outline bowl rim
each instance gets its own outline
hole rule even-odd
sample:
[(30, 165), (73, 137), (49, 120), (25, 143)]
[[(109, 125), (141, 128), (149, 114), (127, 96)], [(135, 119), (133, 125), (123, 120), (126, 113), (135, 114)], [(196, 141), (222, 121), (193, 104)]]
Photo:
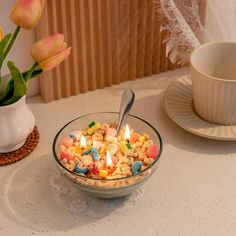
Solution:
[(153, 129), (159, 139), (160, 144), (159, 148), (159, 152), (153, 163), (148, 166), (148, 167), (136, 174), (130, 176), (119, 178), (109, 179), (99, 178), (95, 178), (84, 176), (79, 173), (74, 172), (68, 169), (63, 165), (59, 159), (55, 150), (56, 148), (56, 142), (60, 134), (68, 125), (81, 118), (91, 115), (107, 113), (114, 114), (119, 114), (119, 112), (108, 112), (104, 111), (106, 112), (99, 112), (89, 113), (78, 117), (70, 121), (63, 126), (57, 133), (54, 138), (52, 148), (53, 156), (57, 163), (65, 170), (73, 175), (77, 176), (81, 178), (86, 179), (97, 181), (106, 181), (108, 182), (132, 179), (134, 177), (136, 177), (150, 170), (159, 160), (161, 156), (163, 149), (163, 144), (161, 136), (157, 129), (153, 127), (150, 123), (143, 119), (137, 116), (130, 114), (128, 114), (128, 117), (132, 117), (141, 121), (145, 123)]

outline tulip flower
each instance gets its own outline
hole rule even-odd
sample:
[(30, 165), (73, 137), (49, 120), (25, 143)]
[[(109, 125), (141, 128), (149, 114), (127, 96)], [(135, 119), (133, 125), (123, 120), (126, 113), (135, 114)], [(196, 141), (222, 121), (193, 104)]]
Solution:
[(62, 34), (56, 34), (42, 39), (35, 43), (32, 47), (30, 52), (35, 61), (37, 61), (40, 68), (44, 70), (49, 70), (55, 67), (56, 66), (69, 56), (72, 47), (68, 47), (66, 43), (64, 41), (64, 35)]
[(44, 0), (17, 0), (15, 4), (12, 9), (10, 16), (12, 22), (21, 27), (25, 29), (30, 29), (36, 26), (41, 16), (43, 10), (44, 4)]

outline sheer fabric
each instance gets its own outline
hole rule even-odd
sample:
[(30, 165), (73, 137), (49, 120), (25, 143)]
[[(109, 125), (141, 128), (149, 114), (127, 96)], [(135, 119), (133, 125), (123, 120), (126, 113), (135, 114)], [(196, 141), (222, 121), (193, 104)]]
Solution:
[(202, 24), (199, 12), (199, 6), (202, 0), (153, 0), (156, 5), (156, 10), (163, 23), (162, 22), (161, 31), (166, 30), (168, 34), (163, 41), (167, 44), (166, 56), (167, 55), (173, 64), (176, 62), (182, 65), (188, 62), (190, 55), (194, 48), (195, 48), (206, 42), (218, 40), (228, 40), (232, 41), (236, 39), (236, 32), (235, 28), (236, 24), (236, 1), (232, 0), (207, 0), (205, 8), (206, 6), (205, 25)]

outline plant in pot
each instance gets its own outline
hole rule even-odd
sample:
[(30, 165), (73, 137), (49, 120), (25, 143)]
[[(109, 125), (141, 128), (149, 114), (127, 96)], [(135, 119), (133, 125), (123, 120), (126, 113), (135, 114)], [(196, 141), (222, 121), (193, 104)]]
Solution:
[[(44, 0), (17, 0), (10, 13), (10, 18), (13, 23), (17, 25), (13, 34), (9, 33), (4, 36), (1, 28), (0, 31), (0, 153), (10, 152), (18, 149), (23, 146), (28, 135), (33, 131), (35, 124), (34, 116), (28, 107), (25, 100), (27, 90), (29, 81), (44, 71), (52, 69), (69, 56), (71, 49), (64, 41), (64, 34), (56, 34), (42, 39), (35, 43), (30, 50), (30, 54), (35, 61), (32, 66), (28, 71), (22, 72), (17, 67), (14, 62), (9, 60), (7, 64), (10, 74), (6, 76), (1, 76), (1, 69), (5, 59), (12, 47), (21, 29), (32, 29), (37, 25), (42, 13), (44, 5)], [(7, 79), (7, 83), (2, 82), (7, 78), (5, 77), (11, 77)]]

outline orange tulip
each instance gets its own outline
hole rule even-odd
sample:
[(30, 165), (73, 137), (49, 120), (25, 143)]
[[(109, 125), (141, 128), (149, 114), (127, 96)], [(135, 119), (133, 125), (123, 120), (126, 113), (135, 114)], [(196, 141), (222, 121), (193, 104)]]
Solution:
[(71, 47), (68, 48), (67, 44), (64, 41), (64, 35), (62, 34), (57, 34), (50, 36), (40, 40), (33, 45), (30, 52), (32, 57), (38, 62), (40, 68), (44, 70), (49, 70), (55, 67), (70, 55)]
[(38, 22), (39, 21), (43, 10), (44, 4), (44, 0), (17, 0), (15, 4), (12, 9), (10, 16), (12, 22), (21, 27), (25, 29), (30, 29), (36, 26)]
[(2, 40), (4, 36), (3, 31), (1, 25), (0, 27), (0, 42)]

